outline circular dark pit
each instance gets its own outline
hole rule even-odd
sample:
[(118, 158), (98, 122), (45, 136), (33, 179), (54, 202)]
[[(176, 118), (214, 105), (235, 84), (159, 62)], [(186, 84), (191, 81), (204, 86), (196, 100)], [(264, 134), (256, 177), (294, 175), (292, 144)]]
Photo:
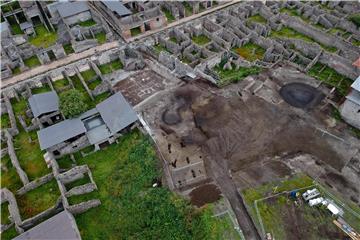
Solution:
[(181, 122), (182, 121), (181, 117), (177, 111), (174, 111), (166, 110), (163, 112), (162, 119), (167, 125), (174, 125)]
[(319, 104), (324, 97), (324, 96), (325, 95), (315, 88), (309, 85), (302, 83), (294, 82), (296, 83), (290, 83), (283, 86), (280, 90), (280, 94), (285, 101), (286, 102), (292, 106), (299, 108), (311, 108)]

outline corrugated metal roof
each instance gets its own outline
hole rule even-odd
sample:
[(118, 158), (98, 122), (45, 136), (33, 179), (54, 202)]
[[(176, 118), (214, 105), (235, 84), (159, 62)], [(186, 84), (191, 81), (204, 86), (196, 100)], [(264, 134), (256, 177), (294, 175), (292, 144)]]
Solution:
[(77, 1), (73, 2), (65, 2), (56, 6), (57, 10), (58, 10), (59, 14), (62, 18), (64, 18), (75, 15), (82, 12), (89, 10), (89, 8), (86, 2), (84, 1)]
[(108, 8), (112, 11), (117, 13), (120, 16), (126, 16), (132, 14), (132, 12), (124, 6), (122, 2), (116, 1), (102, 1), (106, 6)]
[(352, 88), (359, 92), (360, 92), (360, 75), (354, 82), (351, 86)]
[(43, 129), (37, 132), (41, 150), (44, 150), (51, 147), (63, 142), (71, 138), (79, 135), (86, 132), (86, 129), (83, 123), (80, 119), (76, 118), (74, 119), (65, 120), (61, 122)]
[(95, 105), (105, 123), (110, 130), (112, 134), (114, 134), (128, 126), (133, 123), (138, 119), (135, 112), (120, 92), (113, 95), (97, 105)]
[(74, 240), (82, 240), (74, 218), (68, 211), (63, 211), (43, 222), (27, 231), (16, 237), (12, 240), (46, 239), (69, 240), (69, 239)]
[(37, 117), (41, 115), (41, 114), (53, 112), (59, 110), (59, 100), (58, 96), (55, 91), (51, 91), (51, 92), (42, 93), (33, 95), (28, 99), (30, 107), (35, 118), (36, 117)]

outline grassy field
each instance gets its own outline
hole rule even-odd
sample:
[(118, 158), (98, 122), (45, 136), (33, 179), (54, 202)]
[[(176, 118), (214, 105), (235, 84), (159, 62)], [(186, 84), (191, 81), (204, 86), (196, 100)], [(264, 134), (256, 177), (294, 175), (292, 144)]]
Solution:
[(90, 90), (94, 90), (98, 85), (102, 83), (101, 79), (100, 78), (96, 78), (98, 79), (92, 81), (88, 83), (88, 86)]
[(9, 116), (7, 113), (3, 113), (1, 116), (1, 129), (3, 129), (11, 127)]
[(14, 75), (16, 75), (21, 73), (20, 67), (16, 67), (12, 69), (13, 76)]
[(14, 23), (10, 24), (10, 26), (11, 30), (14, 35), (24, 34), (24, 33), (21, 29), (19, 24)]
[(9, 203), (8, 202), (4, 202), (6, 203), (1, 204), (1, 222), (2, 226), (4, 223), (4, 225), (6, 224), (10, 224), (11, 222), (9, 218), (10, 214), (8, 208)]
[(248, 43), (241, 47), (231, 49), (245, 59), (251, 62), (257, 60), (257, 59), (261, 60), (263, 58), (265, 51), (263, 48), (253, 43)]
[[(124, 239), (216, 239), (222, 229), (211, 215), (210, 208), (196, 210), (191, 207), (188, 202), (180, 198), (165, 188), (152, 188), (152, 183), (161, 176), (158, 170), (158, 164), (152, 144), (138, 131), (134, 131), (122, 137), (119, 144), (114, 144), (100, 151), (77, 160), (78, 164), (88, 164), (92, 172), (94, 179), (98, 186), (98, 191), (71, 199), (71, 203), (98, 197), (102, 202), (101, 206), (90, 210), (75, 217), (83, 239), (116, 239), (120, 237)], [(222, 226), (226, 226), (224, 222)]]
[(248, 20), (263, 24), (266, 24), (267, 23), (266, 19), (261, 16), (262, 15), (257, 14), (257, 15), (252, 16), (248, 18)]
[(168, 23), (170, 23), (174, 21), (175, 21), (175, 17), (173, 16), (169, 10), (163, 7), (164, 8), (161, 8), (162, 11), (165, 15), (167, 19)]
[(347, 18), (354, 23), (357, 27), (360, 27), (360, 13), (355, 14), (351, 15)]
[(39, 26), (35, 27), (36, 36), (32, 36), (29, 38), (29, 42), (35, 46), (38, 47), (47, 48), (56, 43), (58, 36), (56, 32), (48, 31), (43, 24)]
[(33, 190), (32, 190), (21, 196), (16, 196), (20, 212), (22, 219), (24, 219), (35, 216), (37, 214), (55, 205), (56, 201), (60, 197), (60, 193), (55, 178), (49, 182)]
[(37, 135), (35, 131), (27, 133), (22, 129), (19, 134), (14, 137), (14, 145), (19, 162), (21, 166), (28, 176), (30, 181), (43, 176), (51, 172), (51, 169), (47, 168), (43, 155), (44, 154), (40, 149), (39, 143), (37, 139)]
[(60, 90), (65, 87), (70, 85), (69, 81), (65, 78), (64, 79), (60, 79), (52, 82), (54, 88), (59, 91)]
[(338, 73), (333, 69), (326, 66), (320, 63), (316, 63), (309, 71), (308, 73), (312, 76), (323, 82), (330, 87), (335, 87), (337, 91), (341, 96), (345, 96), (349, 90), (351, 85), (354, 82), (350, 79), (345, 77)]
[(74, 53), (74, 49), (73, 49), (71, 44), (70, 43), (68, 44), (64, 44), (63, 47), (65, 51), (66, 54), (68, 55), (72, 53)]
[(215, 66), (213, 70), (218, 73), (218, 74), (220, 78), (220, 82), (217, 84), (220, 86), (224, 86), (229, 84), (232, 83), (240, 81), (246, 77), (250, 75), (254, 75), (259, 73), (261, 70), (260, 68), (255, 66), (249, 68), (241, 67), (237, 70), (235, 69), (235, 65), (233, 65), (233, 69), (231, 70), (224, 70), (223, 68), (223, 64), (220, 63), (219, 65)]
[(138, 35), (141, 34), (141, 30), (140, 27), (138, 27), (130, 29), (131, 35), (132, 37), (133, 35), (133, 37)]
[(1, 165), (6, 167), (3, 168), (2, 166), (1, 171), (1, 186), (2, 188), (6, 188), (13, 192), (14, 192), (23, 186), (23, 185), (16, 171), (11, 162), (9, 155), (7, 155), (1, 158)]
[[(31, 124), (31, 119), (26, 116), (26, 110), (28, 109), (27, 105), (27, 101), (25, 99), (21, 98), (20, 97), (20, 101), (18, 101), (15, 99), (11, 99), (11, 102), (14, 114), (17, 119), (17, 116), (21, 115), (25, 121), (28, 125)], [(18, 123), (18, 127), (20, 127), (19, 125)]]
[(31, 89), (32, 94), (38, 94), (47, 92), (51, 91), (51, 89), (49, 85), (48, 84), (44, 84), (42, 87), (38, 87), (34, 88)]
[(30, 68), (37, 67), (35, 66), (41, 65), (41, 64), (37, 56), (33, 56), (27, 59), (24, 59), (24, 64)]
[(84, 101), (88, 106), (93, 103), (91, 98), (82, 84), (78, 76), (76, 75), (70, 77), (74, 85), (75, 89), (76, 89), (82, 93), (84, 97)]
[(204, 45), (210, 42), (211, 41), (207, 36), (203, 35), (198, 35), (200, 36), (194, 36), (192, 37), (192, 41), (199, 45)]
[(79, 23), (80, 26), (85, 27), (89, 27), (97, 24), (96, 23), (93, 19), (92, 19), (90, 19)]
[(118, 60), (115, 60), (109, 63), (98, 66), (99, 69), (102, 74), (108, 74), (114, 71), (121, 69), (123, 69), (123, 65), (121, 61), (119, 60), (121, 59), (116, 59)]
[(91, 67), (91, 69), (81, 72), (81, 74), (85, 81), (87, 82), (96, 76), (96, 74), (95, 69), (94, 71)]
[(102, 44), (106, 42), (106, 34), (104, 32), (100, 32), (100, 33), (95, 34), (95, 38), (96, 38), (99, 44)]

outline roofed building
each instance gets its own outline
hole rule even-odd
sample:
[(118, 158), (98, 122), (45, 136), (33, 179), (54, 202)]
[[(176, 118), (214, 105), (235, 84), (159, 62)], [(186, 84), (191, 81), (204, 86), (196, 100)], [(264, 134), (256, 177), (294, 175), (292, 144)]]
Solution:
[(31, 111), (36, 118), (40, 117), (45, 114), (52, 113), (56, 111), (59, 111), (59, 99), (57, 93), (54, 91), (50, 91), (52, 92), (47, 92), (33, 95), (28, 99)]
[(341, 106), (340, 111), (343, 118), (346, 122), (355, 127), (359, 129), (360, 129), (360, 75), (351, 86), (352, 89), (351, 89), (350, 93), (346, 96), (346, 100), (345, 101)]
[(59, 2), (48, 5), (48, 7), (49, 11), (53, 18), (55, 18), (59, 17), (69, 26), (75, 24), (79, 22), (83, 22), (92, 19), (92, 16), (89, 8), (86, 1), (75, 1), (73, 2)]

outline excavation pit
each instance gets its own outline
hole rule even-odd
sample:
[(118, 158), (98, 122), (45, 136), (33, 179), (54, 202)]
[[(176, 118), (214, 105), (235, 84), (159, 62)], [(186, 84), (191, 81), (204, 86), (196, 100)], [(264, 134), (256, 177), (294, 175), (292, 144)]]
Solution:
[(319, 104), (324, 97), (324, 96), (325, 95), (315, 88), (309, 85), (302, 83), (294, 82), (296, 83), (290, 83), (283, 86), (280, 90), (280, 94), (283, 99), (290, 105), (297, 108), (302, 108), (306, 109), (314, 107)]

